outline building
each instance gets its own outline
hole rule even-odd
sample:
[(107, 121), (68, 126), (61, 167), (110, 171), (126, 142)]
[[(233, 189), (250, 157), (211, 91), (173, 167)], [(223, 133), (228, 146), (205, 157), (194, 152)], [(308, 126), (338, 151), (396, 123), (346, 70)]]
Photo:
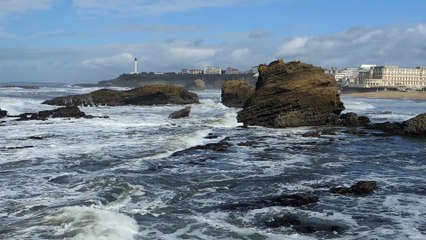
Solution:
[(138, 70), (138, 61), (136, 57), (135, 56), (134, 63), (134, 71), (130, 73), (133, 74), (138, 74), (139, 73)]
[(188, 71), (190, 72), (188, 73), (193, 74), (203, 74), (203, 70), (197, 69), (192, 69)]
[(390, 87), (399, 87), (416, 89), (420, 89), (426, 87), (426, 67), (406, 68), (401, 68), (397, 66), (375, 66), (366, 71), (360, 73), (359, 77), (361, 85), (365, 87), (373, 87), (377, 86)]
[(181, 69), (180, 74), (189, 74), (189, 73), (188, 69)]
[(231, 75), (229, 74), (239, 74), (241, 73), (237, 68), (229, 67), (227, 69), (226, 67), (225, 74)]
[(220, 67), (212, 66), (206, 66), (204, 69), (204, 74), (219, 74), (219, 76), (222, 72), (221, 68)]
[(360, 67), (349, 67), (339, 71), (335, 74), (335, 78), (339, 85), (343, 86), (352, 85), (356, 85), (358, 82), (358, 76), (361, 69)]

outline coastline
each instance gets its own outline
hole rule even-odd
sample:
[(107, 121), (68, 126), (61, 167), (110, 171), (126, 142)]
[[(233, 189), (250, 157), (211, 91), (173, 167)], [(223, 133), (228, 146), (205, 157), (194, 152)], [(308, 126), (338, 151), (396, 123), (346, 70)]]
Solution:
[(422, 100), (426, 100), (426, 92), (409, 92), (389, 91), (381, 91), (377, 92), (361, 92), (345, 93), (341, 93), (342, 96), (360, 97), (369, 98), (390, 99), (401, 99)]

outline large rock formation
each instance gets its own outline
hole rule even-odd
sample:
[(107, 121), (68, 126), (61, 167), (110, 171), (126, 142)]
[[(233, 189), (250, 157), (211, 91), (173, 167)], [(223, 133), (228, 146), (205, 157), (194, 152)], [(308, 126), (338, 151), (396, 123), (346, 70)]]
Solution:
[(153, 105), (176, 104), (186, 104), (199, 103), (197, 94), (186, 91), (184, 88), (178, 86), (164, 85), (148, 85), (141, 87), (126, 91), (118, 91), (107, 89), (98, 90), (87, 94), (66, 96), (64, 97), (59, 97), (43, 102), (43, 104), (65, 106), (91, 106), (106, 105), (111, 106), (134, 105)]
[(0, 109), (0, 118), (3, 118), (7, 116), (7, 111), (5, 110)]
[(243, 110), (238, 113), (238, 121), (242, 122), (246, 125), (253, 125), (276, 128), (289, 127), (322, 125), (327, 124), (331, 119), (335, 119), (344, 108), (343, 104), (340, 100), (337, 85), (335, 80), (331, 75), (325, 74), (323, 69), (319, 67), (297, 61), (285, 63), (281, 60), (277, 60), (267, 65), (259, 65), (259, 78), (257, 82), (254, 96), (245, 103)]
[(18, 121), (37, 120), (46, 120), (49, 118), (91, 118), (94, 116), (88, 116), (77, 107), (75, 106), (65, 106), (67, 107), (63, 107), (52, 110), (49, 110), (41, 111), (37, 113), (26, 113), (19, 115), (19, 119), (17, 119)]
[(228, 107), (234, 107), (241, 108), (245, 105), (244, 104), (249, 98), (253, 96), (256, 87), (243, 80), (232, 80), (224, 83), (222, 87), (221, 97), (222, 101), (223, 104)]
[(419, 115), (401, 123), (397, 122), (391, 123), (390, 122), (380, 123), (371, 124), (367, 126), (368, 128), (373, 129), (380, 130), (391, 134), (411, 136), (414, 137), (422, 137), (422, 138), (426, 137), (426, 113), (424, 113)]

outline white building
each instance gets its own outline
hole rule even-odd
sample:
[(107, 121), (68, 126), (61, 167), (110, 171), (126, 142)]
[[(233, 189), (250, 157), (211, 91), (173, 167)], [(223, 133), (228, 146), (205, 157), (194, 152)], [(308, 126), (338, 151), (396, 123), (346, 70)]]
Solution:
[(206, 66), (204, 69), (204, 74), (221, 74), (221, 69), (220, 67), (212, 66)]

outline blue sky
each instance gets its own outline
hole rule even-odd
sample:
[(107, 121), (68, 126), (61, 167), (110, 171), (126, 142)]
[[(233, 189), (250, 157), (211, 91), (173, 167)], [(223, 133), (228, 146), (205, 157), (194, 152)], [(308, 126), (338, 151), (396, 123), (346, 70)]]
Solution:
[(94, 82), (115, 77), (132, 69), (132, 60), (136, 55), (140, 60), (139, 71), (178, 71), (182, 68), (202, 68), (207, 65), (216, 65), (225, 68), (230, 66), (245, 70), (253, 66), (283, 57), (286, 61), (300, 60), (327, 68), (334, 67), (342, 68), (364, 64), (411, 66), (426, 66), (426, 1), (422, 0), (321, 0), (157, 0), (0, 0), (0, 83), (18, 81), (67, 82)]

